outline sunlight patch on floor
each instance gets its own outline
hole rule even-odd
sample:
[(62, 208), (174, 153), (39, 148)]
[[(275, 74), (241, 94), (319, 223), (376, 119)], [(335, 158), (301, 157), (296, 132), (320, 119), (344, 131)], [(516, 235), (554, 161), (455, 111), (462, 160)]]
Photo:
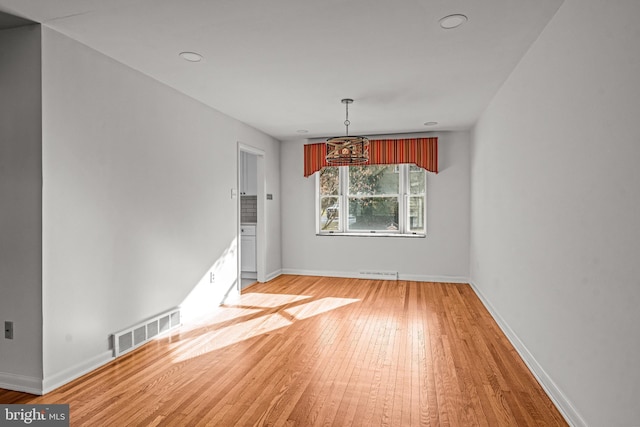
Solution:
[(190, 350), (179, 350), (180, 354), (172, 360), (175, 363), (185, 361), (209, 352), (221, 349), (225, 347), (233, 345), (259, 335), (270, 332), (283, 327), (289, 326), (292, 322), (286, 319), (277, 313), (262, 316), (236, 324), (211, 331), (194, 339), (202, 342), (200, 346), (189, 342)]
[[(303, 295), (277, 294), (259, 293), (245, 293), (233, 304), (224, 304), (216, 309), (206, 321), (191, 325), (187, 324), (183, 325), (181, 332), (188, 332), (172, 347), (178, 354), (173, 358), (173, 362), (182, 362), (222, 348), (236, 344), (248, 339), (286, 327), (298, 321), (322, 314), (359, 301), (359, 299), (329, 297), (313, 300), (313, 296)], [(235, 321), (239, 322), (226, 326), (222, 324)], [(247, 317), (246, 321), (241, 319)]]
[(299, 320), (304, 319), (334, 310), (343, 306), (361, 301), (357, 299), (326, 297), (321, 299), (308, 302), (304, 304), (285, 309), (284, 311)]
[(312, 298), (311, 296), (299, 295), (278, 294), (256, 293), (248, 293), (242, 295), (239, 300), (236, 301), (234, 305), (246, 307), (254, 307), (273, 308), (296, 302), (303, 300)]

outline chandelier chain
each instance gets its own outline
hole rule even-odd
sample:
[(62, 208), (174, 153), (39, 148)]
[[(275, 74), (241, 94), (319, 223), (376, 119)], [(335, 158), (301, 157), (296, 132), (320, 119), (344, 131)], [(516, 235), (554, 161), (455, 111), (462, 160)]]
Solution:
[(349, 129), (348, 129), (350, 124), (349, 117), (348, 107), (349, 103), (347, 102), (345, 102), (346, 114), (346, 119), (344, 122), (344, 123), (346, 127), (346, 136), (350, 135), (349, 134)]

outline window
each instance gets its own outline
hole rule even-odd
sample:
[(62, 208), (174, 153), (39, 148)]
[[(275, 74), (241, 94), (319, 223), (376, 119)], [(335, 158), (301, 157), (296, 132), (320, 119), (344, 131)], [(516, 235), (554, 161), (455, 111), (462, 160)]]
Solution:
[(422, 236), (426, 235), (426, 174), (424, 169), (408, 164), (393, 165), (348, 166), (336, 167), (325, 167), (319, 172), (317, 180), (317, 198), (316, 221), (318, 234), (387, 235), (399, 235)]

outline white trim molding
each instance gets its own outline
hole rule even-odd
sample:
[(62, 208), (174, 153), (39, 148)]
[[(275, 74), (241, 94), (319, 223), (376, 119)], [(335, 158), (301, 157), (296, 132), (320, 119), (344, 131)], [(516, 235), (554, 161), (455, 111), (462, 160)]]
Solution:
[[(238, 278), (242, 278), (241, 263), (241, 258), (242, 246), (240, 241), (241, 231), (241, 198), (240, 194), (241, 178), (241, 152), (249, 153), (257, 157), (256, 169), (257, 191), (257, 213), (256, 236), (256, 252), (257, 280), (260, 282), (266, 281), (266, 252), (267, 244), (266, 221), (266, 173), (265, 164), (267, 156), (266, 152), (259, 148), (237, 141), (237, 169), (236, 186), (237, 232), (238, 245), (237, 258), (238, 265), (237, 270)], [(238, 291), (240, 291), (240, 281), (238, 281)]]
[(23, 392), (38, 395), (43, 395), (43, 383), (42, 379), (34, 377), (13, 374), (2, 372), (0, 372), (0, 388), (21, 392)]
[[(341, 277), (339, 278), (356, 278), (363, 279), (365, 278), (361, 272), (357, 271), (328, 271), (293, 269), (288, 269), (286, 268), (281, 270), (281, 274), (312, 276)], [(398, 280), (426, 282), (451, 283), (469, 283), (469, 279), (467, 277), (457, 276), (442, 276), (420, 275), (398, 273)]]
[(572, 426), (577, 427), (587, 427), (588, 425), (578, 412), (574, 406), (537, 361), (521, 340), (480, 291), (474, 282), (470, 280), (469, 283), (473, 290), (494, 319), (504, 334), (511, 343), (531, 372), (568, 423)]
[(458, 283), (469, 284), (469, 278), (461, 276), (445, 276), (421, 275), (405, 274), (399, 273), (399, 280), (426, 282), (449, 283)]
[(45, 377), (42, 383), (42, 394), (48, 393), (59, 387), (60, 387), (110, 362), (114, 359), (112, 349), (105, 352), (90, 359), (71, 367), (53, 375)]
[(266, 279), (267, 282), (272, 280), (278, 277), (283, 274), (283, 271), (280, 269), (277, 270), (268, 274), (265, 279)]

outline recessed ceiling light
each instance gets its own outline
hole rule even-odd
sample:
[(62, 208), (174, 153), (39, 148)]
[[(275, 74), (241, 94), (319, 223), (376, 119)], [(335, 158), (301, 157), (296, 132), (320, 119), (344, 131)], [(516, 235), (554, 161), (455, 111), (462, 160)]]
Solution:
[(425, 121), (424, 126), (433, 126), (438, 124), (438, 122), (434, 121), (428, 121), (430, 122), (426, 122)]
[(440, 26), (444, 29), (452, 29), (456, 28), (465, 23), (469, 19), (465, 15), (459, 14), (454, 14), (443, 17), (439, 20)]
[(203, 57), (203, 56), (195, 52), (182, 52), (178, 55), (189, 62), (198, 62), (202, 61)]
[(305, 129), (300, 129), (296, 131), (297, 133), (304, 134), (308, 133), (309, 131)]

